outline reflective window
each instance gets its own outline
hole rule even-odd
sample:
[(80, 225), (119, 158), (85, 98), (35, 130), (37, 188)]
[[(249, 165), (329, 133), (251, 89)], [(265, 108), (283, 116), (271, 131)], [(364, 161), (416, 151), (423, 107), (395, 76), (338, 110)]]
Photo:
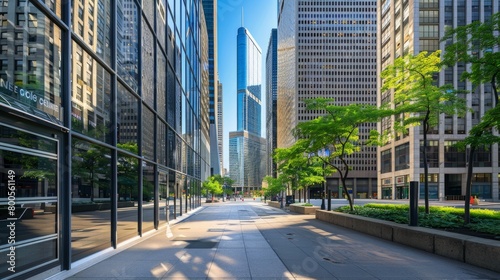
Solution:
[(142, 32), (142, 61), (143, 65), (142, 74), (142, 93), (143, 99), (146, 103), (152, 107), (154, 107), (154, 80), (155, 74), (154, 68), (155, 64), (154, 57), (154, 42), (152, 33), (145, 21), (143, 19)]
[[(24, 131), (17, 131), (5, 126), (0, 126), (1, 139), (0, 148), (0, 251), (8, 253), (8, 249), (14, 244), (9, 241), (24, 245), (16, 246), (15, 253), (16, 259), (24, 261), (16, 262), (15, 267), (16, 272), (21, 272), (43, 263), (57, 258), (57, 195), (58, 187), (57, 142), (41, 136), (31, 134)], [(12, 272), (8, 270), (9, 264), (4, 262), (0, 264), (0, 278), (11, 276)], [(43, 152), (37, 149), (38, 144), (42, 147)], [(13, 136), (19, 136), (16, 140), (12, 139)]]
[(457, 143), (455, 141), (445, 141), (444, 145), (445, 147), (445, 152), (444, 157), (445, 167), (465, 167), (466, 165), (466, 155), (465, 151), (461, 151), (456, 147), (453, 145)]
[(139, 48), (138, 43), (139, 39), (138, 30), (138, 10), (136, 4), (125, 0), (119, 0), (117, 4), (118, 9), (117, 16), (117, 54), (117, 67), (118, 74), (134, 91), (138, 91), (139, 68), (138, 70), (139, 60)]
[(4, 10), (1, 15), (2, 20), (20, 25), (6, 24), (0, 25), (0, 32), (2, 37), (0, 59), (1, 63), (0, 74), (0, 104), (18, 109), (26, 113), (58, 124), (62, 124), (61, 73), (59, 66), (61, 65), (61, 30), (56, 26), (35, 7), (31, 4), (27, 6), (23, 5), (15, 9)]
[[(80, 26), (79, 30), (76, 33), (95, 53), (107, 63), (110, 64), (111, 58), (111, 50), (110, 46), (111, 32), (111, 1), (107, 0), (106, 1), (88, 0), (74, 0), (73, 3), (72, 16), (73, 26)], [(79, 9), (83, 10), (83, 19), (79, 18)]]
[(118, 242), (124, 241), (134, 236), (138, 235), (138, 226), (137, 222), (138, 212), (139, 188), (139, 159), (120, 153), (119, 152), (117, 165), (118, 173), (118, 205), (119, 211), (117, 212), (118, 218), (117, 226), (118, 228), (118, 235), (117, 233)]
[(158, 123), (157, 134), (156, 146), (157, 148), (157, 162), (163, 165), (166, 165), (166, 152), (167, 154), (166, 145), (166, 125), (163, 121), (159, 120), (156, 122)]
[[(73, 83), (72, 84), (72, 129), (77, 132), (87, 135), (96, 139), (107, 143), (111, 143), (111, 137), (110, 133), (111, 129), (111, 75), (96, 61), (73, 42), (73, 47), (74, 57), (83, 56), (83, 63), (76, 59), (72, 60), (73, 65), (72, 70)], [(83, 92), (83, 96), (81, 96), (80, 92)]]
[(154, 194), (155, 174), (153, 165), (145, 162), (143, 162), (143, 192), (142, 190), (143, 196), (143, 224), (142, 229), (144, 233), (150, 230), (154, 229)]
[(109, 149), (81, 140), (73, 138), (72, 161), (72, 182), (71, 186), (72, 212), (71, 230), (72, 246), (72, 260), (77, 260), (90, 255), (111, 246), (110, 220), (111, 220), (110, 210), (111, 206), (111, 154)]
[(166, 66), (167, 62), (163, 52), (159, 52), (158, 55), (157, 79), (156, 83), (157, 87), (157, 110), (158, 114), (161, 118), (166, 119), (166, 83), (167, 85), (166, 78), (167, 80), (166, 73)]
[(143, 106), (143, 117), (142, 130), (143, 140), (142, 149), (144, 157), (151, 160), (154, 160), (154, 150), (155, 140), (154, 136), (155, 124), (155, 120), (154, 122), (155, 117), (152, 111), (145, 106)]
[[(125, 87), (118, 83), (118, 88), (117, 92), (118, 98), (117, 110), (118, 110), (117, 124), (118, 132), (117, 136), (118, 147), (127, 150), (136, 154), (138, 153), (137, 141), (139, 133), (138, 114), (139, 106), (139, 102), (137, 98), (132, 94), (125, 89)], [(124, 146), (129, 146), (135, 148), (124, 148)]]
[(44, 152), (55, 154), (57, 153), (57, 142), (53, 140), (22, 131), (9, 126), (4, 125), (0, 125), (0, 138), (3, 145), (13, 145), (26, 148), (33, 149)]

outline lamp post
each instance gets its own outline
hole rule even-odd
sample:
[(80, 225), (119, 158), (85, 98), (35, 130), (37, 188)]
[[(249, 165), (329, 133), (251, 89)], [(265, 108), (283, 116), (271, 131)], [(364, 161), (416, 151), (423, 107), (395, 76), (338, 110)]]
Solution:
[[(325, 210), (326, 209), (325, 204), (325, 198), (327, 190), (325, 168), (326, 170), (326, 163), (327, 162), (323, 161), (323, 168), (324, 186), (322, 196), (322, 201), (320, 209), (323, 210)], [(329, 151), (329, 149), (325, 148), (321, 149), (323, 150), (318, 151), (318, 154), (322, 157), (328, 158), (330, 154)]]

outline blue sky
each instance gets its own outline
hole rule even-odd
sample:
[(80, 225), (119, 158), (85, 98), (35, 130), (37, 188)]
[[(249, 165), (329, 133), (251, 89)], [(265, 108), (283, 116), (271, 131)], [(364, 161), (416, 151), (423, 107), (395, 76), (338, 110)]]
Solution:
[(236, 53), (237, 29), (242, 26), (242, 7), (243, 9), (243, 26), (247, 28), (259, 45), (262, 50), (262, 102), (262, 136), (265, 138), (265, 59), (269, 40), (272, 28), (276, 28), (277, 24), (277, 1), (273, 0), (218, 0), (218, 56), (219, 78), (223, 85), (223, 122), (224, 128), (223, 132), (224, 150), (224, 167), (228, 169), (229, 164), (228, 139), (229, 132), (236, 130)]

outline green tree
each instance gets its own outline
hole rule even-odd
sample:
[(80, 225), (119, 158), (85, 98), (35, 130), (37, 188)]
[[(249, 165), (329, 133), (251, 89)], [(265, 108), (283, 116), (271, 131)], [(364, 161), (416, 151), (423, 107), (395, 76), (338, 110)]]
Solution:
[[(119, 153), (117, 161), (118, 179), (118, 192), (121, 197), (128, 197), (131, 201), (134, 197), (137, 198), (138, 190), (139, 178), (138, 174), (139, 166), (139, 161), (136, 157), (129, 156), (123, 153)], [(117, 146), (118, 148), (137, 154), (138, 152), (138, 147), (137, 143), (118, 143)], [(146, 195), (147, 198), (150, 195)]]
[(490, 132), (495, 126), (498, 130), (498, 112), (498, 89), (500, 70), (500, 54), (497, 50), (500, 45), (500, 39), (497, 34), (500, 30), (500, 13), (496, 13), (488, 20), (484, 22), (476, 21), (468, 25), (446, 30), (445, 34), (441, 41), (446, 42), (443, 64), (447, 66), (452, 66), (458, 63), (471, 65), (462, 73), (461, 80), (469, 80), (476, 87), (482, 84), (490, 84), (492, 89), (495, 107), (486, 112), (478, 125), (470, 130), (468, 137), (458, 145), (463, 149), (469, 146), (468, 155), (468, 165), (465, 200), (465, 210), (464, 221), (467, 225), (470, 221), (470, 202), (474, 154), (479, 145), (489, 146), (495, 143), (499, 143), (498, 138)]
[(103, 190), (105, 196), (109, 196), (109, 189), (107, 194), (106, 191), (106, 186), (109, 186), (109, 181), (111, 170), (110, 151), (106, 148), (75, 139), (73, 141), (73, 157), (72, 166), (73, 174), (82, 178), (90, 183), (90, 199), (93, 203), (95, 194), (95, 186)]
[(265, 179), (263, 180), (267, 182), (267, 187), (265, 190), (265, 195), (271, 197), (272, 197), (279, 194), (283, 191), (285, 190), (285, 186), (279, 178), (275, 178), (271, 176), (267, 176), (263, 178)]
[(424, 178), (425, 212), (429, 214), (429, 196), (428, 175), (427, 152), (428, 142), (427, 137), (430, 130), (438, 125), (441, 114), (464, 116), (466, 112), (466, 107), (465, 100), (458, 95), (458, 92), (448, 85), (437, 87), (435, 77), (441, 70), (440, 50), (430, 53), (422, 52), (417, 55), (410, 54), (397, 58), (392, 65), (388, 67), (383, 71), (381, 76), (383, 80), (382, 92), (390, 90), (394, 90), (393, 106), (397, 121), (393, 124), (397, 133), (407, 134), (408, 127), (413, 126), (422, 126), (423, 133), (423, 148)]
[(300, 123), (297, 125), (295, 133), (297, 138), (302, 139), (305, 154), (313, 156), (321, 162), (324, 166), (324, 176), (329, 175), (334, 172), (339, 174), (341, 185), (349, 202), (352, 211), (354, 208), (354, 199), (346, 188), (346, 182), (351, 168), (350, 156), (361, 151), (362, 147), (366, 145), (373, 145), (374, 142), (368, 140), (360, 140), (359, 133), (359, 128), (364, 127), (370, 127), (366, 124), (373, 123), (392, 112), (386, 109), (364, 104), (352, 104), (345, 106), (334, 105), (332, 99), (317, 98), (317, 99), (304, 100), (308, 110), (319, 110), (326, 113), (324, 115), (312, 120)]
[[(218, 177), (214, 176), (211, 176), (205, 180), (202, 185), (202, 190), (212, 195), (212, 200), (214, 200), (214, 197), (219, 194), (222, 194), (223, 192), (222, 186), (218, 180)], [(218, 175), (219, 177), (221, 176), (219, 175)]]

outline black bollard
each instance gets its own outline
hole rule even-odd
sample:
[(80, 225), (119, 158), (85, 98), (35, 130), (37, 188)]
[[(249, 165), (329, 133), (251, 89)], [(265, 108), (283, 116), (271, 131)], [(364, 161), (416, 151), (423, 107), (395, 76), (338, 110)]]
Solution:
[(418, 182), (416, 181), (411, 181), (410, 184), (410, 204), (409, 209), (410, 213), (409, 220), (409, 225), (412, 226), (418, 226)]

